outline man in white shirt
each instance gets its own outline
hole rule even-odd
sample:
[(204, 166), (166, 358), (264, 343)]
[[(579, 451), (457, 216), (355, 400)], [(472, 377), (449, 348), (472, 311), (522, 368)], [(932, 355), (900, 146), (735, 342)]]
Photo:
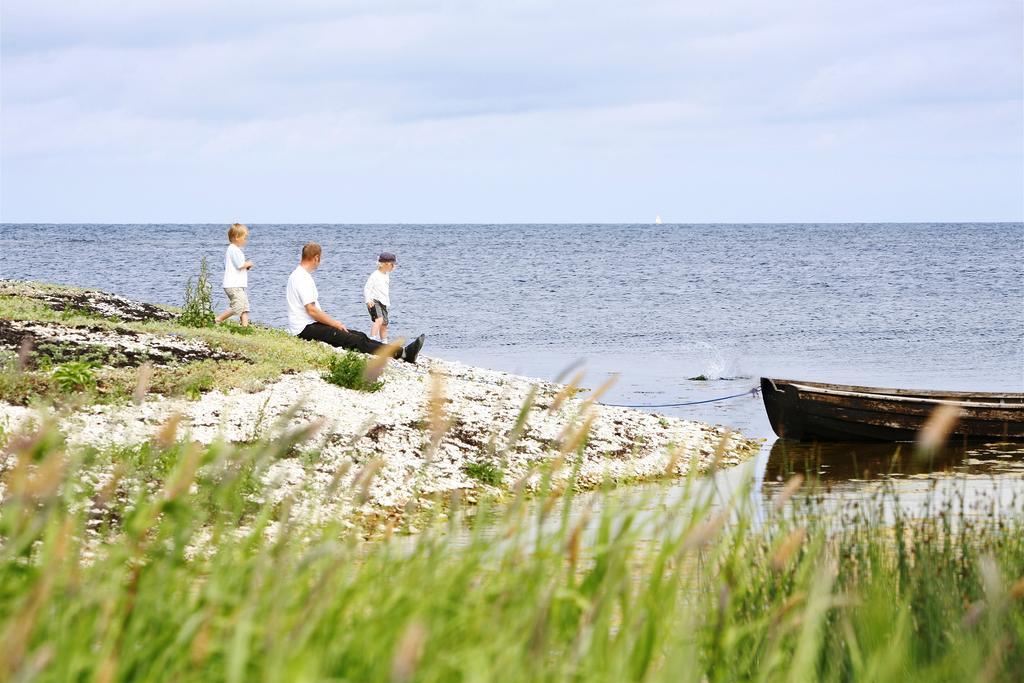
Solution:
[[(300, 263), (289, 277), (286, 292), (288, 311), (288, 332), (303, 339), (323, 341), (335, 347), (357, 350), (366, 353), (374, 353), (385, 345), (370, 338), (362, 332), (351, 330), (322, 311), (318, 304), (318, 293), (312, 274), (320, 265), (322, 253), (321, 246), (312, 242), (303, 246)], [(424, 341), (426, 336), (422, 334), (407, 346), (396, 350), (394, 357), (414, 364)]]

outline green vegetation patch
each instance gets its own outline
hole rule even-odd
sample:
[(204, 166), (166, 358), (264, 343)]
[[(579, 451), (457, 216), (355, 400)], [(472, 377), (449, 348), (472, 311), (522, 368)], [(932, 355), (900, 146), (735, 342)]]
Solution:
[[(127, 321), (114, 317), (105, 317), (79, 307), (61, 307), (62, 295), (83, 302), (89, 300), (83, 290), (5, 281), (0, 289), (0, 401), (21, 405), (36, 402), (64, 404), (125, 402), (133, 396), (143, 375), (148, 376), (147, 389), (154, 394), (195, 398), (213, 389), (226, 390), (237, 388), (256, 390), (285, 374), (324, 368), (336, 354), (324, 345), (305, 341), (279, 330), (255, 325), (244, 327), (232, 324), (197, 328), (182, 324), (179, 319)], [(19, 358), (25, 334), (15, 329), (13, 321), (23, 321), (136, 340), (138, 335), (146, 333), (172, 339), (201, 341), (200, 351), (179, 352), (169, 346), (153, 348), (152, 353), (96, 343), (37, 338), (24, 359)], [(146, 304), (131, 310), (131, 314), (162, 309)], [(84, 365), (89, 363), (93, 381), (87, 381)], [(154, 365), (149, 372), (139, 372), (143, 365)], [(49, 303), (30, 295), (34, 293), (44, 295)], [(205, 359), (201, 348), (209, 349)]]
[(193, 286), (193, 279), (191, 278), (187, 281), (184, 297), (184, 301), (178, 321), (182, 326), (199, 328), (212, 327), (215, 323), (215, 315), (212, 305), (212, 287), (209, 283), (209, 274), (207, 261), (204, 256), (201, 261), (199, 273)]
[(463, 465), (463, 470), (467, 475), (480, 482), (492, 486), (499, 487), (503, 484), (504, 476), (504, 472), (502, 468), (494, 463), (486, 462), (471, 462)]
[(96, 383), (95, 363), (87, 361), (70, 361), (57, 367), (53, 371), (54, 380), (58, 388), (64, 393), (83, 392), (95, 389)]
[(327, 360), (327, 370), (323, 376), (324, 380), (334, 385), (359, 391), (372, 392), (379, 391), (384, 385), (382, 380), (371, 381), (367, 380), (367, 355), (350, 350), (342, 354), (333, 353)]

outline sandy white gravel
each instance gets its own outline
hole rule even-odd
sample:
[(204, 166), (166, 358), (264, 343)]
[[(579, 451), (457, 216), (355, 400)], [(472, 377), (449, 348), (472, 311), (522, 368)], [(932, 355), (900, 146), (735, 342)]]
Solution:
[[(589, 415), (593, 421), (580, 453), (570, 453), (556, 478), (566, 479), (575, 465), (578, 488), (593, 488), (606, 480), (633, 481), (663, 476), (671, 460), (676, 475), (684, 475), (693, 462), (706, 469), (728, 431), (722, 427), (650, 414), (631, 409), (587, 404), (588, 392), (577, 393), (553, 411), (552, 403), (563, 387), (554, 383), (424, 357), (417, 366), (390, 361), (384, 373), (384, 389), (372, 394), (330, 385), (316, 371), (287, 376), (256, 391), (209, 392), (197, 400), (154, 397), (140, 405), (92, 406), (62, 417), (60, 423), (71, 446), (133, 444), (152, 438), (172, 414), (179, 413), (188, 438), (201, 442), (248, 442), (318, 423), (319, 431), (294, 452), (273, 462), (264, 476), (267, 494), (278, 500), (289, 494), (295, 501), (294, 511), (312, 523), (356, 512), (363, 514), (402, 510), (408, 503), (458, 491), (471, 502), (481, 493), (499, 491), (467, 474), (469, 463), (491, 463), (503, 473), (502, 489), (522, 480), (528, 487), (537, 481), (527, 475), (558, 457)], [(436, 448), (431, 448), (431, 413), (432, 373), (440, 379), (444, 399), (440, 416), (448, 427)], [(735, 464), (757, 453), (758, 442), (730, 435), (720, 465)], [(10, 432), (40, 417), (34, 410), (0, 403), (0, 424)], [(354, 500), (357, 474), (371, 462), (377, 468), (364, 501)], [(515, 443), (508, 442), (522, 408), (532, 391), (536, 400)], [(281, 417), (298, 405), (287, 424), (281, 424)]]

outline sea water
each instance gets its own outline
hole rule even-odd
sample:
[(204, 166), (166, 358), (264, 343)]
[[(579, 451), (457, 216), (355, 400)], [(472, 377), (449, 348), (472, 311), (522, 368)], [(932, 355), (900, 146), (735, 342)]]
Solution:
[[(920, 224), (767, 224), (337, 225), (252, 225), (246, 255), (256, 264), (249, 277), (253, 320), (280, 327), (285, 326), (285, 283), (306, 241), (323, 245), (323, 262), (316, 274), (322, 308), (351, 327), (368, 331), (370, 322), (362, 301), (362, 287), (382, 250), (397, 253), (398, 266), (391, 278), (391, 337), (428, 335), (424, 354), (550, 379), (570, 368), (584, 368), (591, 388), (616, 373), (619, 381), (605, 396), (606, 402), (657, 407), (747, 392), (761, 375), (818, 381), (930, 389), (1024, 391), (1024, 223), (924, 223)], [(202, 257), (209, 263), (217, 309), (227, 305), (220, 287), (227, 225), (94, 225), (4, 224), (0, 226), (0, 278), (37, 280), (99, 289), (150, 302), (180, 305), (187, 280), (196, 276)], [(772, 436), (759, 399), (750, 396), (701, 405), (649, 408), (665, 414), (723, 424), (763, 438)]]

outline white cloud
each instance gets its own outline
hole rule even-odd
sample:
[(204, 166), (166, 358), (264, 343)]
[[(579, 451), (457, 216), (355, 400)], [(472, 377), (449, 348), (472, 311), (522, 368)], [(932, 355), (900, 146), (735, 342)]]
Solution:
[[(877, 215), (957, 217), (956, 179), (980, 164), (993, 179), (991, 217), (1019, 217), (1024, 163), (1019, 22), (1020, 6), (1000, 1), (829, 4), (798, 0), (777, 3), (583, 2), (355, 2), (118, 2), (66, 3), (9, 1), (3, 4), (2, 197), (4, 219), (112, 219), (199, 219), (246, 201), (283, 220), (339, 214), (338, 184), (356, 190), (342, 202), (352, 219), (373, 220), (385, 195), (405, 198), (394, 214), (405, 220), (631, 219), (631, 207), (677, 201), (717, 219), (805, 218), (806, 201), (783, 186), (766, 195), (767, 185), (818, 186), (839, 168), (847, 182), (828, 185), (835, 219), (852, 218), (862, 196), (878, 197)], [(933, 175), (936, 186), (952, 188), (949, 197), (921, 190), (898, 197), (872, 190), (877, 167)], [(147, 181), (175, 187), (174, 216), (147, 211), (153, 193), (124, 198), (117, 189), (135, 183), (142, 168)], [(209, 196), (209, 178), (216, 178), (224, 200)], [(106, 203), (82, 200), (85, 192), (108, 194)], [(56, 193), (38, 191), (59, 176), (64, 179)], [(501, 188), (518, 187), (517, 202), (508, 202)], [(87, 216), (79, 212), (93, 205), (112, 209)], [(450, 193), (452, 187), (474, 188), (470, 196)], [(73, 172), (96, 176), (82, 184)]]

